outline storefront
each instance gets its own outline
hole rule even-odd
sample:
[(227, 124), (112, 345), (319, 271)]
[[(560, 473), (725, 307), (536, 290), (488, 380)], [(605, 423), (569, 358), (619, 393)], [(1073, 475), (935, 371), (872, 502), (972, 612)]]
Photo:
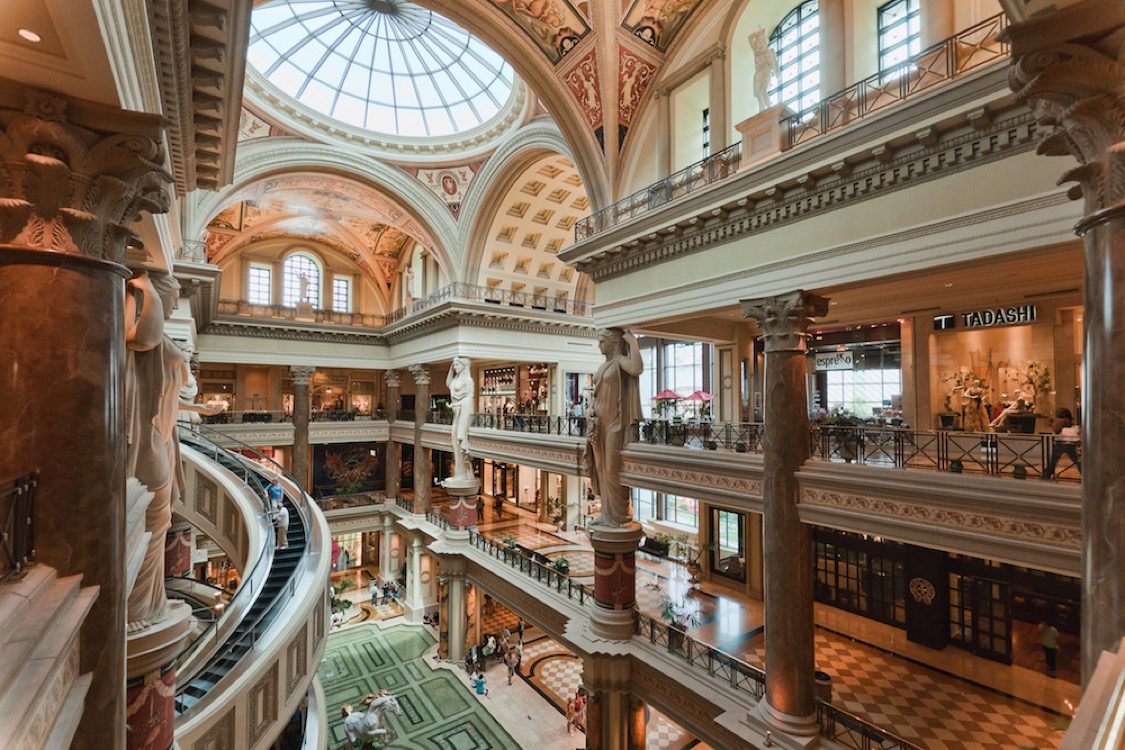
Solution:
[(813, 330), (809, 337), (808, 370), (809, 413), (822, 418), (835, 414), (847, 414), (859, 419), (897, 426), (902, 425), (903, 379), (902, 354), (900, 326), (897, 321)]
[(1008, 304), (991, 304), (945, 312), (914, 321), (918, 334), (919, 363), (928, 362), (928, 367), (919, 367), (918, 380), (927, 382), (929, 398), (918, 410), (929, 410), (928, 418), (918, 420), (922, 426), (970, 431), (1038, 432), (1046, 430), (1057, 407), (1067, 407), (1079, 422), (1083, 333), (1081, 300), (1075, 297), (1030, 302), (1017, 299)]

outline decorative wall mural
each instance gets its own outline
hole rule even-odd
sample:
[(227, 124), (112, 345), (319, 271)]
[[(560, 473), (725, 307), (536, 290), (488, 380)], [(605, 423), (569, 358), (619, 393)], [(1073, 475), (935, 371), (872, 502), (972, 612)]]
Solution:
[(667, 50), (677, 32), (681, 29), (692, 12), (700, 4), (701, 0), (634, 0), (621, 25), (645, 42), (655, 47), (662, 52)]
[(319, 498), (323, 496), (352, 494), (383, 489), (384, 477), (385, 446), (374, 442), (364, 442), (314, 446), (313, 467), (314, 495)]
[(631, 125), (636, 109), (653, 79), (657, 69), (656, 65), (645, 60), (621, 45), (619, 57), (619, 106), (618, 117), (619, 123), (627, 127)]
[(483, 162), (475, 162), (465, 165), (432, 169), (408, 167), (404, 170), (413, 175), (437, 196), (451, 212), (455, 218), (459, 215), (460, 208), (469, 185)]
[(597, 59), (595, 51), (591, 50), (574, 65), (563, 77), (569, 89), (579, 104), (589, 125), (593, 128), (601, 127), (603, 123), (602, 105), (599, 84)]
[(494, 4), (502, 10), (520, 26), (544, 53), (552, 63), (556, 64), (591, 30), (583, 17), (568, 0), (493, 0)]
[(241, 109), (238, 142), (242, 142), (266, 137), (289, 136), (290, 134), (262, 118), (252, 111), (245, 107)]

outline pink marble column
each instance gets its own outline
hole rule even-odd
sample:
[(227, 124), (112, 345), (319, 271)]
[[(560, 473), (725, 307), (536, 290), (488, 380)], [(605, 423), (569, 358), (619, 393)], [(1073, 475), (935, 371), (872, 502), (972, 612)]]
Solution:
[(422, 438), (423, 427), (428, 418), (430, 403), (430, 378), (428, 370), (422, 366), (410, 366), (415, 380), (414, 468), (414, 502), (413, 513), (424, 514), (430, 510), (431, 504), (432, 466), (430, 450), (423, 445)]
[(765, 587), (764, 594), (766, 696), (765, 707), (767, 721), (780, 730), (793, 734), (804, 735), (817, 733), (816, 706), (814, 695), (813, 574), (810, 528), (801, 522), (798, 511), (799, 493), (796, 471), (809, 456), (809, 437), (805, 358), (807, 329), (813, 317), (827, 314), (828, 300), (802, 291), (781, 296), (741, 301), (743, 314), (758, 321), (765, 347), (764, 443), (763, 470)]
[(124, 355), (124, 283), (130, 274), (122, 264), (127, 243), (134, 235), (130, 227), (143, 213), (167, 211), (159, 117), (118, 111), (12, 85), (0, 91), (0, 175), (5, 199), (0, 204), (0, 390), (0, 478), (10, 479), (37, 468), (40, 473), (33, 521), (38, 560), (57, 569), (60, 576), (83, 575), (83, 586), (99, 586), (99, 594), (81, 631), (79, 671), (94, 675), (84, 705), (67, 708), (83, 714), (72, 748), (122, 748), (125, 744), (125, 472), (126, 450), (122, 404)]
[(307, 492), (310, 491), (309, 457), (310, 453), (309, 440), (310, 407), (309, 388), (310, 380), (315, 371), (315, 367), (303, 366), (291, 366), (290, 370), (293, 376), (294, 390), (293, 415), (294, 434), (292, 468), (292, 474), (299, 486)]
[(636, 565), (635, 556), (643, 531), (639, 523), (633, 522), (622, 527), (610, 527), (595, 523), (587, 532), (594, 551), (594, 593), (595, 607), (591, 615), (590, 626), (592, 633), (602, 638), (616, 640), (629, 640), (633, 637), (636, 584)]
[(1111, 0), (1087, 0), (1009, 27), (1013, 67), (1009, 79), (1017, 94), (1025, 99), (1037, 117), (1042, 133), (1039, 154), (1075, 157), (1079, 164), (1065, 171), (1061, 181), (1078, 183), (1069, 190), (1071, 198), (1084, 198), (1084, 216), (1075, 229), (1084, 239), (1086, 280), (1084, 322), (1086, 327), (1082, 420), (1083, 591), (1081, 633), (1083, 685), (1089, 681), (1101, 651), (1115, 651), (1125, 632), (1125, 511), (1120, 488), (1125, 486), (1125, 464), (1120, 460), (1125, 440), (1125, 323), (1125, 103), (1121, 96), (1125, 65), (1121, 58), (1121, 39), (1125, 31), (1125, 4)]
[[(401, 490), (401, 452), (399, 444), (392, 437), (388, 436), (386, 455), (385, 484), (386, 497), (393, 502), (399, 495)], [(390, 370), (386, 372), (387, 401), (386, 415), (389, 426), (392, 430), (397, 418), (401, 401), (400, 390), (400, 377), (398, 371)]]
[(127, 720), (129, 728), (126, 750), (169, 750), (174, 743), (176, 668), (172, 666), (162, 669), (156, 669), (142, 676), (129, 679), (126, 686)]
[(191, 526), (187, 523), (174, 525), (165, 535), (165, 552), (164, 573), (166, 577), (183, 576), (191, 570), (192, 530)]

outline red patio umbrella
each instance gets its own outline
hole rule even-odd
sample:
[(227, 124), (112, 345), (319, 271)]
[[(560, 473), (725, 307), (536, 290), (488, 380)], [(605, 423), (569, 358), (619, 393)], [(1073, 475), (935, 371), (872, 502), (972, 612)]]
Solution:
[(690, 401), (700, 401), (704, 402), (713, 400), (714, 396), (708, 392), (699, 390), (684, 399)]
[(674, 401), (679, 400), (683, 397), (668, 388), (660, 393), (653, 397), (653, 400), (670, 400)]

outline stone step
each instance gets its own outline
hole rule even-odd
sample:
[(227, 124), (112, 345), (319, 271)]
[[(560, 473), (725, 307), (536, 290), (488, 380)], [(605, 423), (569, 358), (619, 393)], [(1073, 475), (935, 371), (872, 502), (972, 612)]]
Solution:
[(41, 597), (50, 591), (57, 578), (55, 568), (40, 564), (29, 569), (27, 575), (20, 580), (3, 584), (0, 588), (0, 649), (9, 641), (21, 637), (24, 633), (23, 622)]
[(24, 622), (26, 639), (9, 643), (0, 656), (0, 685), (5, 686), (0, 698), (0, 717), (22, 717), (18, 723), (0, 724), (0, 747), (29, 746), (20, 738), (27, 732), (46, 735), (42, 728), (54, 723), (55, 717), (78, 677), (79, 631), (98, 594), (97, 587), (80, 588), (81, 576), (70, 576), (56, 582)]

